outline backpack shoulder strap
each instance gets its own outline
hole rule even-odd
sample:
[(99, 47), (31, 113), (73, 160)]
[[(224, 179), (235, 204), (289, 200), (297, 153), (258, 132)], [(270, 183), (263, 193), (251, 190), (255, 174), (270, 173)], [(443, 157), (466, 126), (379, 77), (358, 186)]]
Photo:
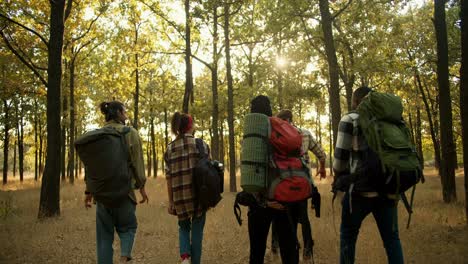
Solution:
[(198, 138), (195, 139), (196, 142), (196, 146), (200, 156), (200, 158), (204, 158), (207, 157), (207, 154), (205, 150), (204, 144), (202, 139)]

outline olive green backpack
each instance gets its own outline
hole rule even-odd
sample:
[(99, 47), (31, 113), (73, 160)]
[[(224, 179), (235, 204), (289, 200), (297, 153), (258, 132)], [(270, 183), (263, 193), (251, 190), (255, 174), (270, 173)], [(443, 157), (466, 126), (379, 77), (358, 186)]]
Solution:
[(97, 201), (108, 207), (117, 207), (127, 198), (131, 188), (132, 171), (128, 147), (124, 135), (130, 131), (130, 127), (126, 127), (120, 132), (111, 127), (104, 127), (86, 133), (79, 137), (74, 144), (78, 154), (85, 166), (85, 173), (87, 189)]

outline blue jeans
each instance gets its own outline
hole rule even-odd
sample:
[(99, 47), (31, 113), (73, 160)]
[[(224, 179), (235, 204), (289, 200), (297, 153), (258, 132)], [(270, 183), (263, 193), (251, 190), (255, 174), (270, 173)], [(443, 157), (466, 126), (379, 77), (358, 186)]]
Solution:
[(100, 203), (97, 203), (96, 210), (96, 224), (97, 246), (97, 252), (98, 264), (113, 264), (113, 250), (112, 246), (114, 239), (114, 230), (116, 231), (120, 239), (121, 249), (121, 256), (125, 256), (131, 259), (131, 254), (134, 242), (137, 226), (137, 221), (135, 213), (136, 207), (134, 202), (129, 198), (124, 201), (120, 207), (114, 208), (109, 208)]
[(386, 251), (389, 264), (404, 264), (402, 249), (399, 237), (398, 229), (397, 206), (396, 201), (381, 197), (369, 198), (363, 197), (357, 194), (352, 195), (352, 212), (350, 212), (349, 194), (347, 193), (342, 202), (342, 218), (340, 230), (340, 263), (345, 264), (354, 263), (355, 255), (355, 246), (361, 223), (368, 214), (372, 213), (376, 222)]
[(204, 213), (199, 217), (194, 217), (190, 219), (183, 220), (178, 222), (179, 228), (179, 238), (180, 256), (187, 254), (191, 256), (191, 264), (200, 264), (201, 262), (202, 243), (203, 237), (203, 233), (205, 222), (206, 216), (206, 212), (202, 212)]

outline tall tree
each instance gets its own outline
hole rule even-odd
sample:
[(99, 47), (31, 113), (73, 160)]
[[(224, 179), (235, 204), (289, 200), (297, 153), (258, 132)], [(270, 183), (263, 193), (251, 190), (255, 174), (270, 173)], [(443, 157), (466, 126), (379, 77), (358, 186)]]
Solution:
[(230, 30), (230, 3), (226, 2), (224, 5), (224, 25), (223, 23), (224, 34), (226, 62), (226, 71), (228, 90), (228, 119), (229, 141), (229, 162), (230, 184), (230, 192), (236, 192), (236, 162), (234, 128), (234, 104), (233, 81), (231, 64), (230, 43), (230, 38), (229, 34)]
[(440, 100), (439, 108), (440, 120), (444, 121), (441, 125), (440, 136), (441, 134), (441, 148), (442, 152), (441, 159), (441, 171), (440, 169), (443, 196), (444, 202), (449, 203), (456, 201), (455, 170), (453, 160), (456, 153), (453, 138), (452, 113), (449, 79), (448, 62), (448, 46), (446, 20), (445, 9), (446, 0), (434, 0), (434, 23), (436, 35), (437, 47), (437, 76)]
[[(60, 215), (60, 149), (61, 145), (60, 138), (60, 99), (62, 71), (62, 51), (64, 30), (65, 12), (65, 0), (50, 0), (50, 35), (48, 49), (48, 66), (47, 70), (48, 74), (47, 81), (47, 152), (44, 174), (42, 180), (38, 218), (51, 217)], [(68, 0), (70, 7), (72, 1)]]
[(327, 57), (328, 65), (329, 94), (329, 98), (331, 117), (333, 136), (333, 147), (336, 143), (338, 129), (338, 125), (341, 118), (341, 110), (339, 88), (339, 71), (334, 41), (332, 27), (332, 17), (330, 13), (328, 0), (319, 0), (319, 5), (321, 17), (322, 18), (321, 22), (324, 38), (325, 49)]
[(11, 107), (6, 99), (2, 99), (3, 103), (4, 115), (4, 138), (3, 161), (3, 185), (7, 184), (8, 178), (8, 165), (9, 145), (10, 121), (10, 115), (9, 111)]
[(460, 103), (462, 123), (463, 156), (464, 168), (464, 178), (465, 200), (465, 211), (467, 223), (468, 223), (468, 23), (468, 0), (462, 0), (461, 3), (460, 13), (461, 25), (461, 57), (460, 80)]
[(184, 0), (185, 16), (185, 55), (186, 75), (185, 90), (183, 100), (183, 112), (188, 114), (189, 110), (189, 103), (193, 97), (193, 78), (191, 58), (192, 53), (191, 50), (191, 27), (190, 4), (190, 0)]

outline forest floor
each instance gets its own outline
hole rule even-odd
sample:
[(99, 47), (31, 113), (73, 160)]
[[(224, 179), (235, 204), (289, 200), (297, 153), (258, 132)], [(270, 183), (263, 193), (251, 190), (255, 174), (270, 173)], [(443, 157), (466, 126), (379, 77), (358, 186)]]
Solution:
[[(40, 184), (30, 179), (21, 184), (14, 181), (0, 188), (0, 263), (96, 263), (95, 236), (95, 208), (86, 210), (83, 205), (84, 182), (80, 179), (75, 185), (63, 184), (61, 190), (61, 217), (39, 221), (37, 215), (40, 191)], [(399, 204), (399, 220), (400, 234), (406, 263), (468, 263), (468, 229), (465, 221), (464, 204), (463, 174), (460, 169), (457, 174), (457, 184), (458, 202), (451, 204), (442, 203), (440, 181), (433, 170), (426, 170), (426, 184), (418, 185), (414, 205), (414, 211), (410, 229), (405, 229), (408, 216), (403, 205)], [(167, 214), (166, 207), (167, 198), (165, 180), (161, 176), (156, 179), (148, 179), (147, 190), (150, 200), (149, 204), (137, 206), (137, 215), (139, 224), (134, 252), (134, 263), (179, 263), (178, 252), (178, 235), (176, 218)], [(249, 245), (247, 230), (247, 210), (243, 206), (242, 211), (243, 226), (238, 225), (233, 214), (233, 201), (236, 193), (226, 192), (222, 201), (216, 208), (208, 212), (204, 235), (202, 263), (211, 264), (225, 263), (232, 264), (236, 263), (241, 264), (248, 263)], [(338, 263), (339, 243), (340, 205), (336, 202), (333, 211), (331, 205), (330, 180), (323, 180), (318, 183), (322, 198), (322, 218), (315, 218), (313, 211), (309, 211), (315, 243), (314, 253), (315, 263)], [(363, 222), (357, 244), (356, 263), (386, 263), (385, 252), (374, 219), (370, 216)], [(281, 263), (279, 257), (271, 255), (269, 242), (264, 263)], [(117, 238), (114, 245), (116, 260), (119, 250), (119, 242)], [(299, 229), (299, 241), (302, 241)]]

